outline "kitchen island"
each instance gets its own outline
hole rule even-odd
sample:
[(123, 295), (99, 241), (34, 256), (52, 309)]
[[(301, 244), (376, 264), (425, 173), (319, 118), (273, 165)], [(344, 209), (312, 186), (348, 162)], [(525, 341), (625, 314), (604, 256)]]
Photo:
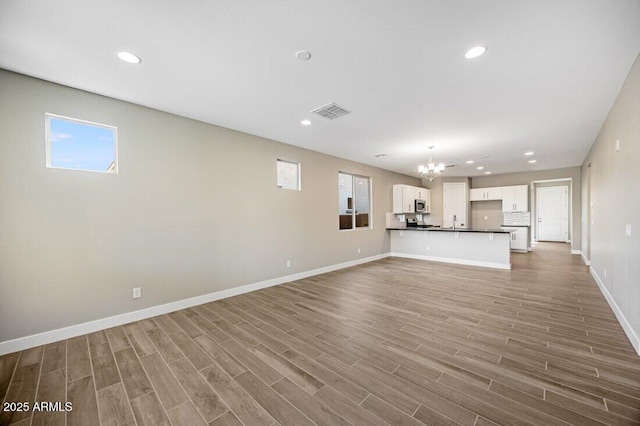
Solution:
[(511, 269), (510, 250), (511, 229), (485, 229), (463, 228), (458, 229), (440, 228), (423, 228), (410, 227), (406, 228), (387, 228), (390, 232), (391, 256), (401, 257), (484, 267), (503, 269)]

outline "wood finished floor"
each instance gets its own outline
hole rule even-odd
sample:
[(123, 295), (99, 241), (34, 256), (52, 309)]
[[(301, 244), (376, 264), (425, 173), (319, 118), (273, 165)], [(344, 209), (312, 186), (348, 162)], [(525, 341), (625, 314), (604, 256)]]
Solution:
[(392, 258), (318, 276), (0, 357), (0, 398), (3, 402), (72, 401), (72, 412), (1, 412), (0, 424), (39, 425), (170, 425), (423, 425), (555, 425), (640, 424), (640, 361), (579, 256), (570, 255), (567, 244), (539, 244), (531, 254), (513, 254), (514, 270), (505, 271)]

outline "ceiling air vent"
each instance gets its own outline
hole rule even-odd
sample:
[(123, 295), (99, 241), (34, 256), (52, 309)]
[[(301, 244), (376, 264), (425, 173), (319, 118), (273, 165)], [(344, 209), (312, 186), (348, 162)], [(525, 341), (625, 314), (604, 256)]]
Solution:
[(316, 109), (310, 112), (315, 113), (330, 120), (338, 118), (350, 113), (350, 111), (332, 102), (332, 103), (327, 104)]

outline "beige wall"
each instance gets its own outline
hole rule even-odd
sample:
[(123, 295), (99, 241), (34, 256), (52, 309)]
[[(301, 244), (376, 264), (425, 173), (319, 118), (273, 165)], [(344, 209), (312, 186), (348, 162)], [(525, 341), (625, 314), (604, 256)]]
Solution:
[[(398, 183), (420, 185), (420, 180), (334, 157), (58, 85), (0, 70), (0, 287), (0, 342), (247, 284), (389, 252), (389, 236), (385, 228), (385, 213), (391, 210), (391, 185)], [(111, 175), (45, 168), (44, 113), (48, 112), (118, 126), (119, 175)], [(373, 230), (338, 231), (338, 170), (373, 177)], [(289, 191), (276, 188), (276, 158), (301, 162), (302, 192)], [(134, 301), (131, 296), (132, 287), (142, 287), (142, 298)], [(285, 260), (291, 260), (293, 266), (287, 269)]]
[[(559, 179), (571, 179), (571, 183), (567, 182), (554, 183), (553, 185), (569, 185), (571, 192), (571, 213), (570, 236), (572, 249), (577, 251), (581, 250), (581, 171), (580, 167), (547, 170), (476, 177), (472, 177), (472, 188), (479, 188), (528, 184), (530, 189), (529, 206), (533, 220), (535, 208), (535, 195), (531, 192), (532, 182)], [(501, 201), (490, 201), (486, 202), (472, 202), (472, 223), (474, 227), (491, 228), (501, 226), (503, 218)], [(487, 221), (483, 217), (487, 215)], [(538, 184), (542, 186), (547, 184)]]
[[(627, 332), (633, 336), (632, 340), (640, 354), (640, 306), (640, 199), (638, 185), (640, 178), (640, 59), (637, 58), (620, 93), (582, 167), (582, 174), (586, 181), (584, 207), (586, 211), (584, 227), (590, 237), (584, 245), (591, 262), (591, 267), (615, 302), (628, 323)], [(631, 237), (625, 236), (625, 225), (632, 225)], [(620, 151), (615, 151), (616, 140), (620, 140)]]

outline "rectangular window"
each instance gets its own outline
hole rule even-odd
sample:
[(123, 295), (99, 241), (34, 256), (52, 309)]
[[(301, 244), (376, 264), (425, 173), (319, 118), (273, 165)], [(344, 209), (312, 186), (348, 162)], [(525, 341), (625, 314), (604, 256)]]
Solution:
[(300, 164), (298, 163), (277, 159), (277, 186), (280, 188), (294, 190), (300, 190)]
[(54, 168), (110, 173), (117, 173), (117, 127), (70, 118), (46, 113), (45, 117), (46, 121), (46, 153), (47, 167)]
[(339, 173), (339, 230), (362, 228), (370, 228), (371, 206), (371, 178), (340, 172)]

